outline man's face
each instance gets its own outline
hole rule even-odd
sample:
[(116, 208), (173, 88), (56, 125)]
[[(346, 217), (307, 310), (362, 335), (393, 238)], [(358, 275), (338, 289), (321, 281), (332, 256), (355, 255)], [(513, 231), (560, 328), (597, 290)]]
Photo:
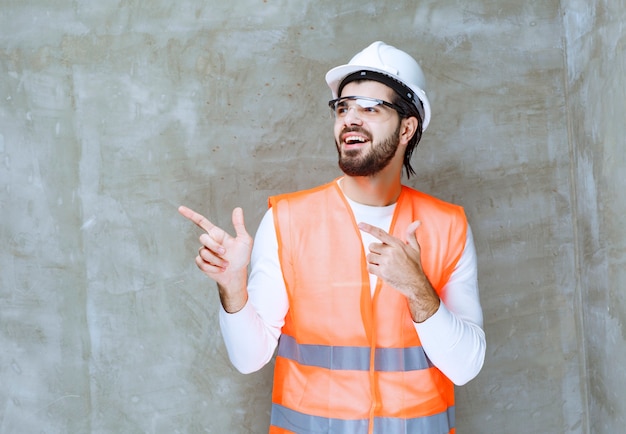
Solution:
[[(387, 107), (381, 108), (392, 112), (378, 119), (364, 114), (362, 110), (351, 101), (348, 101), (343, 110), (344, 114), (335, 118), (334, 132), (336, 144), (339, 156), (339, 166), (344, 173), (349, 176), (373, 176), (386, 168), (395, 157), (403, 160), (403, 155), (396, 155), (400, 141), (400, 116), (394, 109)], [(360, 96), (379, 99), (384, 101), (391, 102), (393, 95), (393, 90), (381, 83), (373, 81), (350, 82), (342, 89), (342, 96)]]

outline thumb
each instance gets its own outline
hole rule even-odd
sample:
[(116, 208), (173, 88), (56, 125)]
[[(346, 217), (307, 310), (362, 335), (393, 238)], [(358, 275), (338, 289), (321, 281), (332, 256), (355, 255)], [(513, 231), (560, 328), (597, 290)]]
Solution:
[(420, 247), (416, 235), (416, 230), (421, 226), (421, 221), (417, 220), (408, 225), (406, 232), (406, 239), (408, 244), (416, 250), (420, 251)]
[(240, 236), (246, 237), (250, 237), (245, 227), (244, 217), (242, 208), (238, 207), (233, 210), (232, 217), (232, 221), (236, 234), (237, 238), (242, 237)]

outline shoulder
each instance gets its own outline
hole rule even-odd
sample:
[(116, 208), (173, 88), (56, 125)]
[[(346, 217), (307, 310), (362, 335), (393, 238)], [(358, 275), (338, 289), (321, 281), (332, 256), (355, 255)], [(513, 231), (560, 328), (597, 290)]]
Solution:
[(308, 203), (312, 200), (322, 197), (326, 195), (333, 194), (337, 188), (336, 180), (322, 185), (308, 189), (287, 193), (277, 195), (269, 197), (269, 206), (273, 208), (281, 205), (285, 205), (288, 203), (291, 205), (296, 205), (304, 202)]
[(403, 192), (402, 190), (403, 201), (407, 202), (413, 207), (418, 209), (420, 213), (425, 212), (439, 216), (446, 215), (458, 218), (465, 220), (465, 213), (462, 206), (442, 200), (436, 197), (412, 188), (403, 185)]

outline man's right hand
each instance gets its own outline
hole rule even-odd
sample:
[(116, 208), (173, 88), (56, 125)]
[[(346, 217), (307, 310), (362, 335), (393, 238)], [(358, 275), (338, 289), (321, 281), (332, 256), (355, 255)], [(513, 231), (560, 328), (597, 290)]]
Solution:
[(232, 215), (232, 221), (237, 237), (233, 237), (200, 214), (184, 206), (178, 208), (179, 213), (205, 231), (199, 238), (201, 245), (196, 260), (197, 267), (209, 277), (217, 282), (221, 301), (225, 310), (231, 314), (242, 309), (247, 301), (247, 267), (250, 261), (253, 241), (245, 228), (242, 208), (234, 208)]

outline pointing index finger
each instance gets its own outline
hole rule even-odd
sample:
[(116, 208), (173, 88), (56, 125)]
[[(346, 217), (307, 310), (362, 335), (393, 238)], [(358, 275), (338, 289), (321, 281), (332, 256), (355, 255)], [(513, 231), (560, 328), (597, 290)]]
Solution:
[(178, 210), (181, 215), (194, 223), (199, 227), (207, 232), (216, 226), (209, 221), (209, 220), (202, 215), (194, 211), (189, 208), (184, 206), (179, 206)]
[(361, 230), (373, 236), (385, 244), (389, 244), (393, 243), (396, 239), (392, 236), (382, 229), (372, 225), (362, 222), (357, 225)]

